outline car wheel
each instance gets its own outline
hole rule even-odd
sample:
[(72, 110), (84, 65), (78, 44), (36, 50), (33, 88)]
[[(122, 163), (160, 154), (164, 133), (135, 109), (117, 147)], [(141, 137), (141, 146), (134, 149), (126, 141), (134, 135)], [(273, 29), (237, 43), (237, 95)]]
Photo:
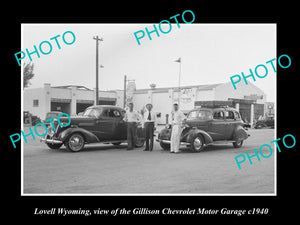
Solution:
[(194, 136), (190, 142), (190, 149), (195, 152), (200, 152), (204, 147), (204, 140), (202, 135), (200, 134), (196, 134), (198, 135)]
[(141, 138), (137, 138), (135, 145), (136, 148), (140, 148), (144, 146), (145, 140), (146, 139)]
[(47, 146), (51, 149), (59, 149), (62, 145), (62, 143), (58, 144), (56, 144), (46, 143)]
[(111, 144), (113, 144), (113, 145), (117, 146), (121, 144), (123, 142), (116, 142)]
[(170, 144), (166, 143), (160, 142), (160, 145), (162, 149), (166, 150), (170, 150)]
[(238, 142), (234, 142), (232, 143), (234, 148), (240, 148), (242, 146), (243, 142), (244, 141), (236, 141)]
[(75, 133), (71, 135), (70, 136), (65, 143), (66, 148), (71, 151), (73, 152), (77, 152), (82, 150), (84, 148), (84, 144), (85, 144), (84, 138), (81, 134), (77, 133)]

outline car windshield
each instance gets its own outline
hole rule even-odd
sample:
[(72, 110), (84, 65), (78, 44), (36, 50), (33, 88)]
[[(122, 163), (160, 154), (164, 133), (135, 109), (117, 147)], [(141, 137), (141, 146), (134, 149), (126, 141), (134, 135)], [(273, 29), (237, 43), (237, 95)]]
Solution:
[(52, 117), (56, 117), (60, 114), (56, 113), (47, 113), (46, 118), (46, 120), (52, 118)]
[(92, 117), (96, 117), (97, 119), (100, 115), (102, 111), (102, 109), (94, 109), (90, 108), (92, 109), (86, 109), (83, 114), (83, 116)]
[(210, 111), (204, 110), (201, 110), (197, 111), (192, 111), (188, 114), (188, 118), (186, 119), (191, 120), (196, 120), (194, 119), (201, 120), (211, 120), (212, 118), (212, 113)]

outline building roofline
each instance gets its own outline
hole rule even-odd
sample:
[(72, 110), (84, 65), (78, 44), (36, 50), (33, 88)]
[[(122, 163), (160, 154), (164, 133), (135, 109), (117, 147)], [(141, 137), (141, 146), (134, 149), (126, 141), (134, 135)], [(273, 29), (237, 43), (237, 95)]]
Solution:
[(65, 88), (76, 87), (78, 89), (93, 90), (91, 89), (81, 85), (64, 85), (62, 86), (51, 86), (51, 88)]
[[(223, 84), (225, 83), (217, 83), (215, 84), (209, 84), (193, 85), (181, 86), (180, 89), (195, 88), (201, 89), (204, 90), (210, 90), (214, 88)], [(164, 90), (166, 91), (170, 89), (174, 89), (176, 90), (180, 87), (176, 86), (178, 87), (163, 87), (151, 89), (152, 88), (136, 89), (136, 92), (143, 91), (164, 91)]]

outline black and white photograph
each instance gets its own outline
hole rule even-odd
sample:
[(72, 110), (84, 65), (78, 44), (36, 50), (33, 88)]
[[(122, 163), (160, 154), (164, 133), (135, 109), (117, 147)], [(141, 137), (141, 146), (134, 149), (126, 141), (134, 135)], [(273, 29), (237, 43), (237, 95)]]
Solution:
[(165, 22), (159, 25), (147, 24), (22, 24), (22, 48), (27, 50), (19, 56), (24, 78), (22, 102), (24, 141), (22, 145), (22, 195), (29, 195), (242, 195), (276, 195), (276, 152), (267, 147), (259, 148), (265, 144), (274, 147), (276, 125), (276, 64), (271, 64), (276, 58), (276, 24), (194, 24)]
[(5, 196), (3, 214), (10, 223), (22, 221), (41, 224), (45, 222), (64, 223), (75, 222), (93, 224), (100, 223), (129, 222), (172, 223), (172, 219), (180, 223), (239, 223), (247, 222), (260, 223), (271, 223), (282, 218), (293, 220), (300, 208), (292, 202), (296, 201), (298, 169), (297, 136), (298, 74), (297, 29), (294, 11), (297, 7), (289, 2), (259, 4), (252, 2), (227, 2), (207, 4), (200, 2), (192, 7), (177, 3), (131, 2), (113, 2), (112, 6), (105, 2), (63, 2), (43, 3), (25, 2), (4, 7), (3, 20), (3, 53), (2, 95), (7, 103), (2, 105), (2, 119), (6, 127), (6, 147), (2, 156), (5, 165), (2, 180)]

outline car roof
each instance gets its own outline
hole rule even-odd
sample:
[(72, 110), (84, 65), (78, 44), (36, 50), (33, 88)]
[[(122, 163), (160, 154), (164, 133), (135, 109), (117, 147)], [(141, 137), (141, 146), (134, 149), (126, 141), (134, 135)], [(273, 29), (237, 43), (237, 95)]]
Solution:
[(238, 111), (234, 108), (230, 107), (218, 107), (214, 108), (204, 107), (200, 107), (202, 108), (198, 108), (190, 111), (194, 111), (205, 110), (214, 112), (215, 111), (225, 111), (229, 110), (234, 111)]
[(117, 106), (109, 105), (94, 105), (96, 106), (91, 106), (87, 108), (98, 109), (107, 109), (107, 108), (111, 109), (115, 109), (124, 110), (123, 108)]

